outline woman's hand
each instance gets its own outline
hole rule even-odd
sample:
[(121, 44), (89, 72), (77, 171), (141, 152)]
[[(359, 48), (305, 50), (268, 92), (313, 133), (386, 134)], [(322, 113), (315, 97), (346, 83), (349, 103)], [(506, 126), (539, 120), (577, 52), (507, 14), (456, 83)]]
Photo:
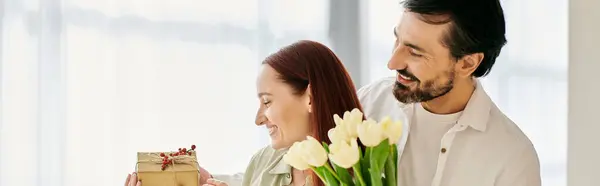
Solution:
[(207, 170), (200, 166), (199, 169), (199, 185), (201, 186), (208, 183), (208, 179), (212, 178), (212, 176)]
[(125, 186), (141, 186), (141, 181), (138, 181), (137, 175), (134, 171), (132, 174), (128, 174), (126, 181), (124, 185)]
[(208, 179), (206, 184), (202, 185), (203, 186), (228, 186), (228, 184), (222, 181), (215, 179), (211, 178), (209, 179)]

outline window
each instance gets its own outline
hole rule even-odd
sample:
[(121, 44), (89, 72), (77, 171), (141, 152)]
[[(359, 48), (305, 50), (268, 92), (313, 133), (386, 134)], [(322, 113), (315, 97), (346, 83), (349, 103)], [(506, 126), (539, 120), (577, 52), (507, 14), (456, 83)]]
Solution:
[[(0, 185), (91, 185), (121, 185), (126, 174), (134, 171), (137, 151), (165, 151), (196, 144), (200, 152), (198, 156), (200, 164), (215, 174), (231, 174), (244, 171), (253, 153), (270, 142), (264, 128), (255, 126), (254, 119), (259, 102), (256, 97), (255, 82), (259, 65), (262, 59), (279, 48), (299, 39), (311, 39), (328, 44), (327, 30), (328, 2), (319, 0), (295, 1), (255, 0), (229, 0), (219, 1), (197, 0), (110, 0), (106, 1), (72, 0), (61, 1), (7, 0), (1, 30), (4, 56), (2, 62), (2, 115), (0, 151), (7, 152), (15, 150), (29, 155), (0, 155)], [(22, 158), (34, 160), (23, 164), (14, 162)], [(46, 74), (57, 75), (58, 79), (45, 79)], [(53, 54), (51, 59), (44, 58), (41, 54)], [(11, 141), (22, 141), (19, 146)], [(49, 125), (52, 130), (44, 131)]]

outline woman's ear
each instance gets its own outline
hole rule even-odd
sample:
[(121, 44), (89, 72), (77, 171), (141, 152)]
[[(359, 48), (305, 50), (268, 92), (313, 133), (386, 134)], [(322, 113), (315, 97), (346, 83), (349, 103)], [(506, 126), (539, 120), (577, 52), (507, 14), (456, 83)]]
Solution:
[(311, 113), (312, 113), (312, 99), (311, 88), (310, 83), (307, 87), (303, 96), (306, 104), (305, 103), (308, 112)]

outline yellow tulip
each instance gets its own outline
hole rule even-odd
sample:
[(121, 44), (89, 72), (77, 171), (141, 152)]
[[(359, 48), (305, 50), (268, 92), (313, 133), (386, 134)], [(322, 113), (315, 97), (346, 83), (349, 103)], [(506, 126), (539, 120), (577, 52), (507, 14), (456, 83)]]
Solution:
[(358, 138), (357, 131), (357, 126), (361, 124), (362, 122), (363, 113), (359, 110), (355, 108), (351, 112), (347, 111), (344, 113), (343, 120), (339, 115), (335, 114), (334, 116), (334, 120), (336, 127), (328, 132), (329, 139), (333, 142), (342, 141), (349, 142), (353, 138)]
[(390, 144), (396, 144), (400, 139), (402, 135), (403, 129), (402, 122), (400, 121), (392, 122), (390, 118), (389, 117), (385, 117), (380, 123), (383, 129), (384, 137), (388, 138)]
[(355, 108), (350, 112), (346, 111), (344, 114), (344, 127), (351, 139), (352, 138), (356, 138), (358, 137), (357, 130), (357, 126), (361, 124), (362, 124), (363, 120), (362, 121), (363, 115), (363, 114), (359, 109)]
[(306, 162), (302, 156), (303, 155), (302, 150), (304, 150), (300, 148), (302, 148), (301, 142), (295, 142), (290, 148), (286, 154), (283, 157), (284, 162), (285, 162), (291, 166), (299, 170), (305, 170), (310, 168), (309, 164)]
[(346, 142), (350, 140), (350, 137), (345, 128), (341, 127), (338, 126), (338, 127), (330, 129), (328, 132), (328, 136), (331, 142), (334, 143), (342, 142)]
[(301, 145), (301, 149), (303, 154), (302, 157), (309, 165), (317, 167), (323, 166), (327, 161), (328, 160), (327, 153), (323, 146), (319, 141), (314, 138), (310, 136), (307, 136), (307, 140), (305, 140), (299, 145)]
[(341, 117), (337, 114), (334, 114), (334, 122), (336, 125), (337, 126), (343, 125), (343, 121), (344, 122), (342, 118), (339, 118)]
[(350, 145), (346, 142), (341, 141), (336, 143), (332, 143), (329, 147), (330, 151), (329, 157), (332, 162), (337, 165), (344, 168), (349, 168), (356, 164), (359, 160), (360, 157), (358, 144), (356, 138), (350, 140)]
[(383, 133), (383, 127), (380, 125), (375, 121), (371, 119), (369, 119), (358, 125), (357, 130), (358, 136), (360, 140), (365, 146), (369, 147), (373, 147), (379, 145), (385, 138), (384, 134)]

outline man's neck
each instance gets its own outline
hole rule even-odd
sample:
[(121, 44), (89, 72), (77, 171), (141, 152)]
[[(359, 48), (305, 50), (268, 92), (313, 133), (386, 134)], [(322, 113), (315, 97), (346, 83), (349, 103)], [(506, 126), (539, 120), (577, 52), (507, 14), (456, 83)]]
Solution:
[(446, 94), (435, 99), (425, 102), (421, 103), (423, 107), (428, 111), (437, 114), (450, 114), (459, 112), (464, 110), (475, 89), (475, 81), (474, 79), (468, 80), (456, 82), (452, 90)]

